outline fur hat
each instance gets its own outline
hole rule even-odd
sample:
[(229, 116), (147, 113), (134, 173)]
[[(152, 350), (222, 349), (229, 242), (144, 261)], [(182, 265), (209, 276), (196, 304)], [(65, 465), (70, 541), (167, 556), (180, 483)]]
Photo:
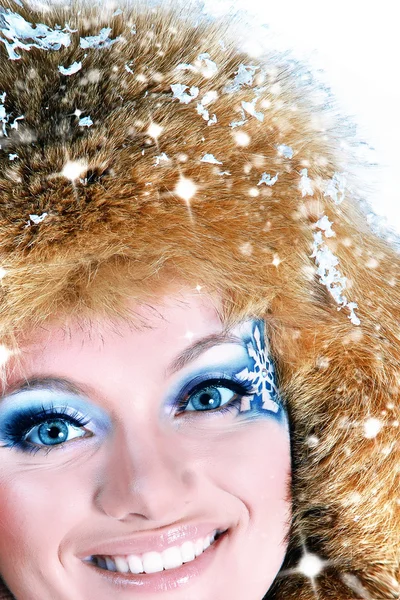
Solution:
[[(399, 379), (400, 263), (395, 250), (371, 232), (359, 207), (350, 154), (341, 142), (346, 136), (345, 123), (333, 117), (326, 102), (301, 65), (268, 52), (254, 58), (235, 47), (235, 25), (220, 25), (191, 10), (134, 2), (115, 12), (84, 5), (36, 12), (10, 0), (0, 0), (0, 329), (5, 380), (6, 356), (17, 356), (19, 334), (39, 325), (52, 315), (89, 320), (95, 315), (127, 318), (126, 299), (131, 296), (143, 303), (175, 281), (200, 286), (223, 299), (223, 319), (231, 322), (250, 316), (266, 319), (281, 389), (289, 405), (293, 462), (293, 521), (290, 545), (284, 567), (266, 598), (279, 600), (399, 598), (400, 513), (399, 476)], [(319, 556), (318, 569), (304, 568), (304, 557)]]

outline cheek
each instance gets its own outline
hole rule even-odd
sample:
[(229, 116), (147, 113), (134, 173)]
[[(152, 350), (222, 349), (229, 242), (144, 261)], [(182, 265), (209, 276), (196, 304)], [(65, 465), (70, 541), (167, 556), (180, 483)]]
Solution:
[(72, 473), (68, 477), (68, 472), (61, 477), (50, 469), (46, 472), (33, 469), (28, 472), (16, 473), (11, 479), (0, 481), (0, 559), (1, 565), (17, 557), (21, 560), (25, 559), (31, 562), (33, 556), (42, 557), (46, 555), (51, 556), (72, 524), (79, 519), (79, 510), (74, 502), (74, 490), (76, 490), (76, 482)]
[(257, 519), (261, 515), (270, 515), (287, 514), (290, 501), (290, 481), (291, 467), (289, 434), (286, 424), (280, 423), (271, 417), (258, 422), (243, 424), (243, 431), (238, 430), (232, 435), (221, 435), (214, 448), (214, 460), (212, 468), (214, 478), (218, 478), (219, 484), (228, 492), (240, 500)]

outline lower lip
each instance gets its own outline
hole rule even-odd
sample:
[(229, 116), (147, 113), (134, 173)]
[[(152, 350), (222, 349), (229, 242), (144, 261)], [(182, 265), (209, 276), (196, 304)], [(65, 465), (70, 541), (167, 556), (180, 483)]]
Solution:
[(226, 542), (228, 536), (228, 532), (226, 532), (199, 556), (192, 561), (184, 564), (177, 568), (162, 571), (150, 574), (144, 574), (136, 575), (131, 573), (127, 574), (105, 570), (89, 563), (85, 563), (90, 569), (111, 584), (117, 585), (121, 587), (131, 588), (144, 593), (165, 592), (181, 588), (190, 584), (205, 572), (215, 558), (216, 553)]

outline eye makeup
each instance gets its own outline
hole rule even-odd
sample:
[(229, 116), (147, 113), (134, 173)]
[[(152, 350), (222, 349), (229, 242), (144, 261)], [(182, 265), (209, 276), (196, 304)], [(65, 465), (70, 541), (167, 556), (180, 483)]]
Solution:
[(66, 447), (71, 441), (105, 434), (111, 426), (110, 419), (106, 412), (84, 398), (70, 394), (58, 393), (48, 389), (31, 389), (27, 388), (19, 392), (15, 392), (3, 399), (0, 403), (0, 447), (14, 448), (21, 451), (35, 453), (42, 450), (48, 452), (54, 448)]
[(264, 322), (260, 320), (251, 320), (243, 323), (234, 331), (241, 343), (235, 344), (223, 344), (204, 353), (196, 363), (198, 367), (195, 378), (190, 372), (185, 382), (179, 389), (175, 388), (172, 395), (176, 399), (169, 402), (178, 417), (185, 413), (197, 413), (201, 416), (221, 416), (231, 412), (242, 419), (274, 418), (280, 421), (285, 420), (285, 411), (279, 396), (273, 364), (264, 332)]

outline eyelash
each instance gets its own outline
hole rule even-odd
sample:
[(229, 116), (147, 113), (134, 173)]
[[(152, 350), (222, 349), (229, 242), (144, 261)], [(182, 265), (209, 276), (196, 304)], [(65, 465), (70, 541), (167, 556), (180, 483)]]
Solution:
[(199, 412), (209, 413), (223, 415), (230, 413), (238, 414), (242, 399), (245, 396), (254, 396), (254, 389), (252, 383), (247, 381), (240, 381), (230, 377), (230, 379), (222, 377), (205, 380), (191, 388), (187, 394), (180, 400), (178, 400), (175, 406), (177, 415), (184, 414), (184, 410), (188, 405), (192, 396), (203, 389), (211, 387), (221, 387), (229, 389), (236, 393), (236, 397), (228, 402), (220, 408), (201, 411), (189, 411), (194, 413)]
[(90, 419), (82, 415), (77, 411), (67, 406), (56, 408), (52, 405), (48, 407), (42, 405), (39, 411), (30, 408), (14, 417), (5, 427), (5, 437), (9, 440), (2, 447), (15, 448), (30, 453), (35, 454), (39, 451), (43, 451), (47, 454), (52, 450), (64, 444), (59, 444), (52, 446), (41, 446), (28, 442), (23, 439), (35, 426), (54, 420), (59, 420), (61, 419), (69, 424), (79, 428), (85, 427), (90, 421)]
[[(63, 446), (66, 442), (49, 446), (42, 446), (27, 442), (24, 438), (34, 427), (50, 421), (60, 419), (77, 428), (85, 427), (91, 420), (67, 406), (55, 408), (52, 404), (49, 408), (42, 405), (38, 412), (33, 407), (17, 415), (4, 426), (4, 436), (8, 440), (2, 447), (13, 448), (32, 454), (43, 451), (46, 455), (51, 451)], [(242, 397), (254, 395), (252, 383), (226, 378), (214, 378), (205, 380), (191, 388), (175, 405), (177, 415), (183, 414), (193, 395), (203, 389), (211, 387), (223, 387), (236, 393), (235, 397), (220, 408), (201, 411), (202, 412), (224, 415), (230, 413), (238, 414)], [(194, 413), (199, 411), (189, 411)]]

